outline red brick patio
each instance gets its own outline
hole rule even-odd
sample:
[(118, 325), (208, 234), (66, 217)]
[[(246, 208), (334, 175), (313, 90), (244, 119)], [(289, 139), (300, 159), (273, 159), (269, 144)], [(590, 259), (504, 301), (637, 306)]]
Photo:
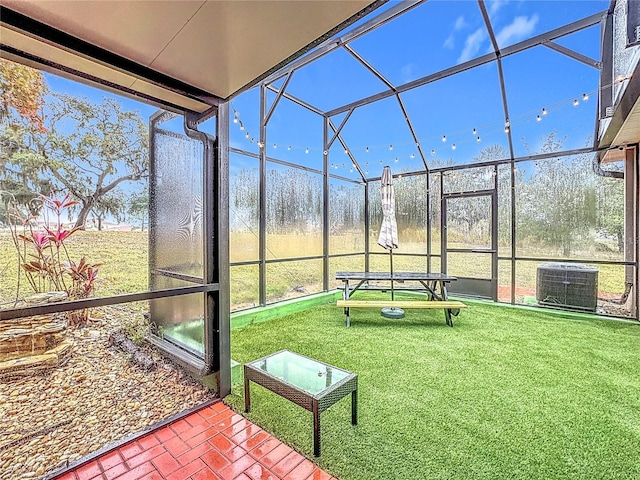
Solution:
[(207, 406), (169, 424), (111, 450), (88, 462), (55, 477), (56, 480), (223, 480), (337, 480), (303, 456), (233, 411), (221, 401)]

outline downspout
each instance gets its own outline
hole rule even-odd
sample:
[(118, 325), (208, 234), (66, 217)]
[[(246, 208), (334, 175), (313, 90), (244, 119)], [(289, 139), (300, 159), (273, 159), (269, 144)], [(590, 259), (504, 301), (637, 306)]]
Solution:
[[(228, 237), (226, 230), (228, 226), (228, 178), (226, 166), (227, 158), (220, 158), (222, 154), (221, 144), (228, 144), (228, 140), (222, 131), (228, 123), (228, 105), (219, 105), (200, 115), (188, 113), (184, 115), (184, 130), (187, 136), (202, 143), (204, 163), (203, 208), (207, 214), (204, 219), (205, 250), (204, 255), (204, 279), (207, 284), (218, 283), (218, 290), (206, 293), (204, 333), (205, 341), (205, 366), (201, 374), (217, 373), (217, 393), (222, 397), (230, 393), (231, 385), (228, 282)], [(217, 137), (213, 137), (204, 132), (198, 130), (198, 124), (214, 115), (217, 116)]]
[[(210, 158), (213, 154), (215, 139), (209, 135), (198, 130), (198, 120), (191, 114), (185, 113), (183, 119), (183, 128), (186, 135), (192, 139), (201, 142), (203, 146), (203, 157), (204, 169), (203, 176), (204, 180), (203, 191), (204, 196), (203, 201), (203, 211), (209, 214), (213, 211), (213, 199), (208, 188), (214, 174), (212, 162)], [(198, 372), (198, 375), (204, 375), (209, 373), (213, 370), (214, 356), (213, 352), (215, 347), (213, 341), (212, 328), (214, 312), (211, 310), (215, 308), (208, 294), (206, 303), (205, 301), (204, 326), (204, 348), (205, 352), (204, 361), (204, 367)], [(211, 283), (213, 275), (213, 264), (207, 244), (213, 240), (213, 225), (209, 218), (206, 216), (203, 223), (205, 239), (205, 252), (203, 252), (204, 272), (203, 271), (205, 283)]]

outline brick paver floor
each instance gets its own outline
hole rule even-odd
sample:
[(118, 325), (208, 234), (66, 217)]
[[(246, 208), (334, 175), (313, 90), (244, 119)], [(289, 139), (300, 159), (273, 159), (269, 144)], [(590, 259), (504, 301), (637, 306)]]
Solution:
[(303, 456), (230, 409), (223, 402), (216, 402), (107, 452), (73, 469), (54, 477), (57, 480), (289, 480), (337, 480)]

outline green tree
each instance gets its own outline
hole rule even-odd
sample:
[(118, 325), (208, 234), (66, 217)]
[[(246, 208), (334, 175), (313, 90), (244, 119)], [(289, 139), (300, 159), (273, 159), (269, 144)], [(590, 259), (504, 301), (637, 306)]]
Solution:
[[(566, 257), (577, 247), (585, 242), (589, 233), (595, 228), (597, 214), (595, 179), (591, 163), (591, 155), (585, 154), (568, 157), (559, 155), (536, 162), (534, 171), (528, 179), (517, 188), (518, 198), (516, 202), (519, 240), (529, 239), (535, 241), (538, 245), (560, 249), (561, 254)], [(539, 149), (535, 152), (525, 143), (530, 154), (562, 152), (565, 139), (557, 137), (556, 131), (544, 138)]]
[(43, 74), (38, 70), (4, 59), (0, 59), (0, 120), (6, 121), (16, 114), (20, 117), (27, 119), (32, 126), (40, 130), (44, 129), (42, 110), (45, 102), (44, 98), (47, 92), (47, 87)]
[(34, 182), (38, 179), (50, 178), (57, 189), (68, 191), (81, 203), (76, 225), (83, 228), (90, 212), (97, 207), (104, 210), (105, 206), (113, 207), (113, 202), (107, 195), (125, 182), (139, 180), (148, 174), (148, 137), (147, 126), (136, 112), (123, 111), (120, 102), (114, 99), (105, 98), (101, 103), (93, 103), (86, 99), (62, 94), (54, 94), (46, 109), (45, 132), (23, 122), (21, 140), (13, 150), (8, 160), (16, 172)]
[(128, 199), (128, 204), (127, 213), (136, 219), (140, 221), (141, 229), (143, 232), (145, 228), (145, 222), (148, 218), (149, 214), (149, 201), (148, 186), (146, 183), (142, 192), (135, 192), (130, 195)]
[(20, 148), (23, 142), (25, 129), (34, 129), (43, 133), (44, 127), (42, 114), (47, 88), (44, 76), (38, 70), (0, 58), (0, 190), (5, 192), (0, 203), (0, 222), (8, 223), (7, 213), (9, 199), (21, 206), (34, 208), (32, 201), (38, 194), (49, 194), (51, 190), (51, 182), (44, 179), (33, 180), (18, 169), (14, 168), (8, 161)]
[(539, 162), (529, 181), (523, 183), (521, 196), (518, 203), (518, 229), (522, 236), (530, 238), (542, 245), (560, 248), (564, 256), (569, 256), (575, 246), (579, 244), (596, 224), (596, 197), (593, 172), (590, 171), (590, 160), (583, 155), (573, 158), (552, 158)]
[(106, 218), (108, 216), (114, 217), (119, 223), (123, 219), (126, 208), (126, 201), (124, 193), (119, 189), (114, 189), (100, 198), (96, 203), (92, 210), (93, 215), (97, 221), (97, 227), (100, 232), (103, 228), (103, 222)]
[(598, 214), (597, 227), (601, 233), (612, 236), (616, 239), (618, 252), (624, 252), (624, 183), (622, 179), (612, 178), (601, 178), (597, 183), (596, 191), (597, 195), (597, 210)]

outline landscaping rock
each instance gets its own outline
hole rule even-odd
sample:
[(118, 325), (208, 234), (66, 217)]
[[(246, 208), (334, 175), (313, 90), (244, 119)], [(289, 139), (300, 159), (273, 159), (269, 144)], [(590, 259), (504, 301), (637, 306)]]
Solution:
[(133, 342), (122, 330), (114, 330), (109, 336), (109, 344), (114, 345), (131, 356), (131, 361), (136, 365), (146, 371), (152, 370), (156, 368), (156, 363), (150, 356), (141, 351), (140, 347)]
[(146, 371), (130, 363), (129, 355), (110, 347), (108, 341), (109, 333), (121, 327), (126, 316), (140, 314), (115, 307), (103, 307), (100, 322), (93, 322), (91, 328), (67, 329), (67, 338), (74, 346), (64, 365), (28, 376), (0, 379), (0, 398), (3, 402), (0, 422), (0, 480), (35, 478), (50, 473), (179, 412), (213, 398), (214, 394), (182, 373), (180, 369), (165, 360), (154, 351), (139, 348), (157, 364), (155, 370)]

